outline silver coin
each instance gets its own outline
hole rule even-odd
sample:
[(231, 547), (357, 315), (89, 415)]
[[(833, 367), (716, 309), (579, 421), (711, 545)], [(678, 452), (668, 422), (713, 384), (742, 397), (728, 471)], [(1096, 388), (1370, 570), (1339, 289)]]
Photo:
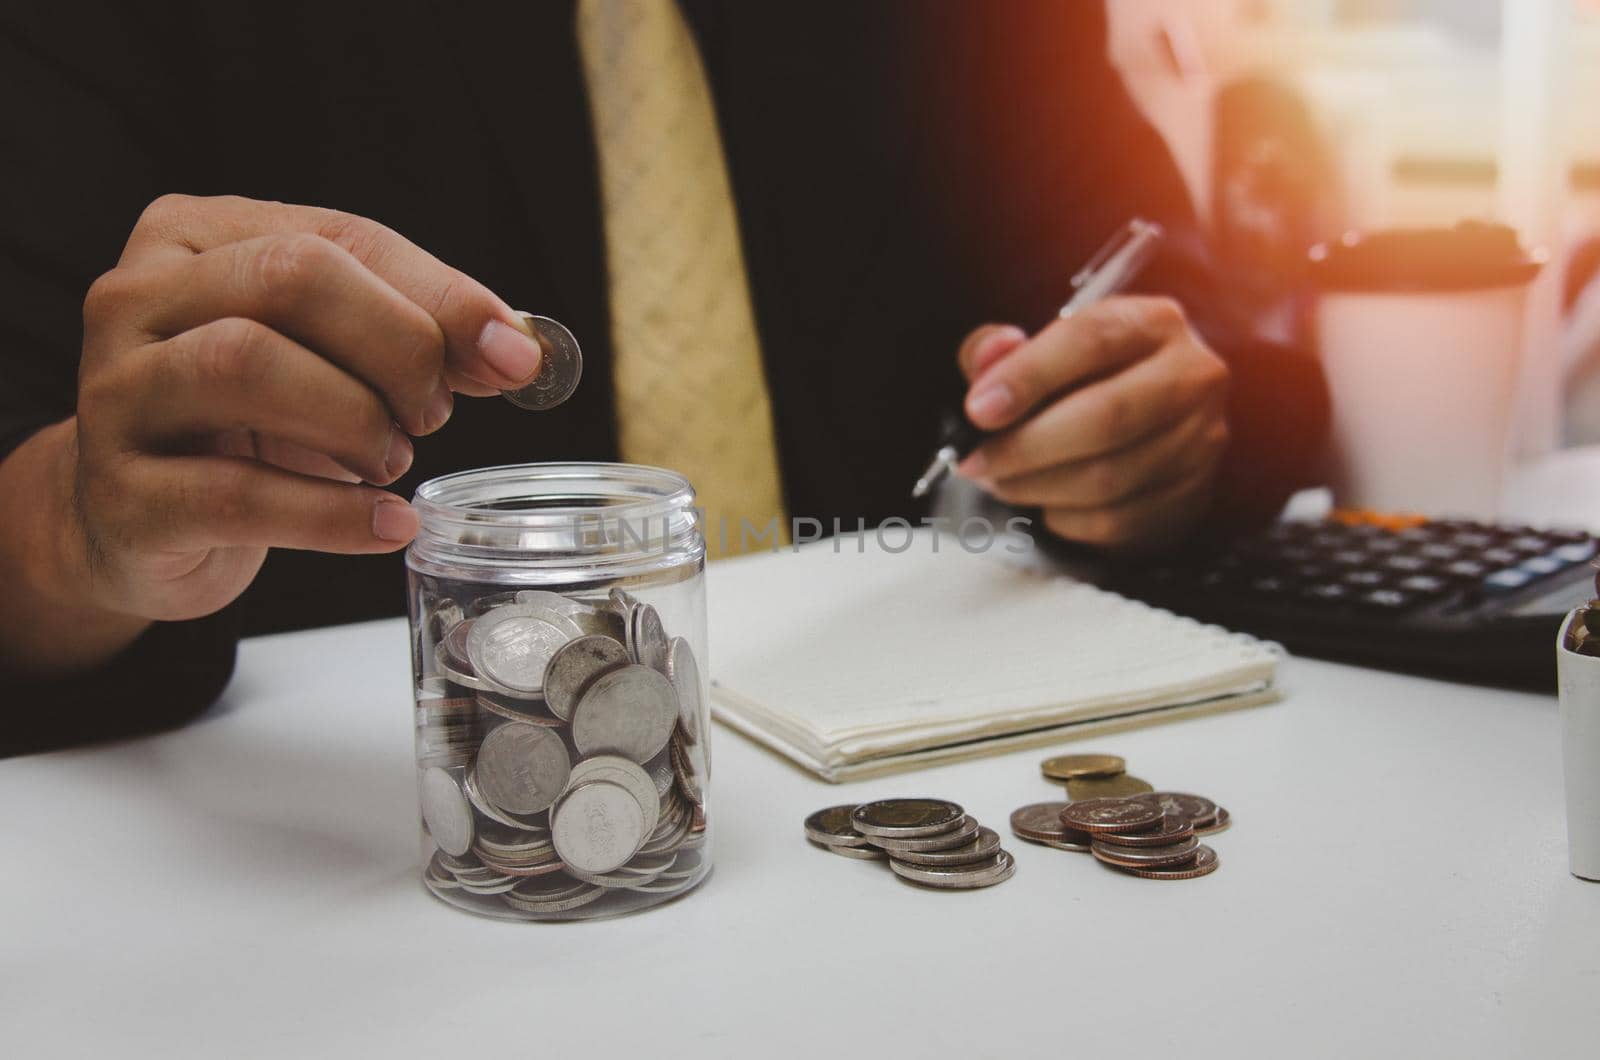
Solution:
[(957, 804), (944, 800), (924, 798), (896, 798), (873, 801), (858, 806), (852, 814), (852, 824), (861, 834), (891, 838), (912, 838), (945, 833), (961, 826), (965, 815), (963, 809)]
[(883, 851), (874, 847), (854, 847), (838, 845), (831, 845), (810, 841), (814, 847), (844, 857), (860, 860), (869, 860), (878, 861), (886, 859), (888, 855)]
[(631, 620), (632, 646), (636, 661), (658, 672), (665, 673), (668, 654), (668, 642), (659, 614), (654, 607), (648, 604), (641, 604), (634, 612)]
[(698, 665), (689, 642), (681, 637), (674, 637), (668, 642), (664, 672), (678, 694), (681, 724), (687, 743), (694, 744), (699, 741), (701, 728), (700, 717), (702, 706), (701, 677)]
[(808, 839), (815, 843), (828, 846), (864, 847), (870, 844), (869, 839), (855, 830), (851, 822), (851, 816), (857, 804), (852, 803), (833, 806), (814, 812), (805, 819), (804, 830)]
[(580, 754), (615, 753), (639, 763), (648, 761), (666, 747), (678, 718), (677, 696), (671, 685), (663, 675), (643, 665), (626, 665), (605, 673), (594, 679), (583, 693), (573, 713), (570, 732)]
[(643, 811), (630, 792), (623, 786), (605, 781), (592, 781), (565, 792), (551, 810), (551, 832), (556, 851), (568, 866), (578, 871), (593, 874), (609, 873), (627, 863), (638, 850), (645, 836)]
[(672, 863), (673, 857), (669, 855), (664, 858), (652, 859), (646, 866), (636, 869), (637, 861), (614, 872), (601, 874), (586, 873), (569, 865), (565, 871), (573, 877), (598, 886), (610, 889), (637, 889), (655, 883)]
[(697, 806), (703, 805), (704, 798), (701, 778), (703, 771), (697, 761), (699, 757), (697, 749), (689, 746), (681, 735), (682, 729), (681, 725), (674, 727), (674, 733), (668, 746), (679, 791), (691, 803)]
[(525, 880), (501, 896), (506, 904), (517, 910), (534, 914), (553, 914), (567, 911), (600, 899), (607, 894), (606, 890), (581, 881), (572, 880), (564, 876), (554, 876), (547, 879), (556, 881), (556, 886), (534, 886), (547, 883), (546, 879)]
[(620, 588), (612, 588), (608, 594), (608, 602), (611, 608), (622, 620), (625, 626), (631, 626), (633, 613), (640, 605), (640, 601), (631, 594)]
[(574, 336), (565, 326), (550, 318), (518, 311), (518, 315), (528, 324), (543, 354), (537, 375), (530, 383), (518, 389), (501, 391), (506, 399), (521, 408), (537, 411), (544, 411), (560, 405), (570, 397), (581, 380), (583, 364), (580, 347)]
[(471, 893), (479, 895), (489, 895), (502, 894), (512, 890), (519, 881), (518, 877), (512, 876), (504, 876), (487, 883), (479, 884), (461, 881), (462, 889)]
[(568, 641), (552, 655), (542, 680), (545, 702), (554, 715), (564, 720), (570, 720), (579, 697), (588, 684), (602, 673), (630, 662), (627, 648), (609, 636), (585, 635)]
[(871, 837), (870, 841), (894, 856), (907, 852), (915, 853), (945, 850), (969, 844), (976, 838), (980, 829), (979, 821), (969, 815), (964, 817), (956, 827), (947, 832), (929, 836), (907, 838)]
[(920, 866), (891, 858), (890, 867), (898, 876), (924, 886), (943, 889), (973, 889), (990, 886), (1008, 880), (1016, 869), (1011, 853), (1002, 849), (991, 859), (977, 863), (943, 867)]
[(476, 810), (494, 822), (513, 828), (520, 828), (524, 825), (516, 816), (503, 812), (489, 800), (483, 796), (478, 786), (475, 768), (468, 768), (464, 776), (462, 785), (470, 803)]
[(419, 782), (421, 813), (428, 832), (440, 850), (457, 857), (465, 855), (471, 847), (473, 840), (472, 810), (460, 786), (448, 772), (438, 767), (430, 767), (423, 770)]
[(475, 699), (475, 706), (507, 721), (519, 721), (551, 728), (562, 727), (563, 720), (545, 712), (539, 699), (523, 694), (512, 696), (496, 692), (480, 691)]
[(665, 796), (675, 783), (675, 773), (671, 756), (670, 747), (644, 764), (644, 769), (650, 776), (655, 785), (658, 796)]
[(904, 851), (893, 853), (894, 858), (907, 864), (931, 867), (945, 867), (971, 864), (989, 859), (996, 855), (1000, 848), (1000, 838), (993, 829), (982, 826), (973, 840), (963, 845), (942, 850), (913, 852)]
[(474, 768), (478, 789), (487, 800), (506, 813), (522, 815), (537, 813), (550, 807), (567, 786), (571, 765), (565, 743), (550, 729), (525, 722), (508, 722), (493, 730), (482, 742)]
[(613, 755), (596, 755), (583, 760), (575, 766), (569, 784), (572, 788), (596, 780), (617, 784), (626, 789), (639, 805), (644, 822), (644, 834), (649, 837), (657, 826), (661, 815), (661, 802), (653, 781), (643, 768), (628, 759)]
[(474, 673), (508, 689), (528, 693), (541, 692), (545, 671), (553, 654), (569, 640), (582, 636), (582, 630), (567, 617), (542, 607), (513, 603), (484, 614), (475, 621), (467, 638), (467, 654)]

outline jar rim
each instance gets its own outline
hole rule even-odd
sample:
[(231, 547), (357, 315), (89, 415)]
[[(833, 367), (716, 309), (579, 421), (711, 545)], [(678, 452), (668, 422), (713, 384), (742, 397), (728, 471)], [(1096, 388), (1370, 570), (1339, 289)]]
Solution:
[[(573, 461), (499, 465), (455, 472), (429, 479), (417, 486), (412, 502), (423, 522), (432, 517), (449, 521), (469, 513), (474, 523), (490, 522), (507, 527), (545, 525), (553, 518), (569, 520), (593, 509), (593, 504), (555, 505), (524, 509), (497, 508), (480, 502), (492, 499), (488, 491), (497, 486), (519, 482), (584, 483), (594, 490), (594, 499), (606, 501), (607, 512), (621, 518), (640, 518), (690, 509), (695, 497), (693, 487), (682, 474), (661, 467), (617, 462)], [(449, 496), (453, 490), (465, 492), (476, 488), (480, 503), (464, 503)]]

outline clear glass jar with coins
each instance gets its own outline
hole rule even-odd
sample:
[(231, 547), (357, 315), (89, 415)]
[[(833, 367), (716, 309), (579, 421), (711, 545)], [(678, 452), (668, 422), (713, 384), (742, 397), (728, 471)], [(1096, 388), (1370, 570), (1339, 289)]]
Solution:
[(572, 463), (511, 466), (465, 472), (428, 481), (415, 494), (422, 528), (407, 554), (415, 700), (415, 742), (422, 826), (423, 882), (434, 895), (459, 908), (499, 918), (541, 920), (588, 919), (635, 911), (685, 894), (711, 871), (712, 831), (705, 804), (710, 770), (703, 573), (705, 549), (687, 480), (667, 470), (622, 464)]

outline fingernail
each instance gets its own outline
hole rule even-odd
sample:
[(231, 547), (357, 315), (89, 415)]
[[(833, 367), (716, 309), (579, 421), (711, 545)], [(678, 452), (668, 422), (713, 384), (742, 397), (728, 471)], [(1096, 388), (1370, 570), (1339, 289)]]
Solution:
[(385, 457), (385, 466), (390, 481), (399, 478), (410, 467), (414, 457), (414, 447), (405, 433), (397, 426), (392, 426)]
[(430, 433), (437, 430), (447, 422), (453, 412), (453, 395), (447, 383), (441, 380), (424, 411), (424, 431)]
[(988, 386), (967, 399), (967, 413), (977, 426), (993, 425), (1003, 421), (1010, 413), (1014, 404), (1014, 397), (1008, 385), (1002, 383)]
[(374, 507), (372, 522), (372, 532), (378, 539), (395, 542), (408, 542), (414, 537), (419, 528), (418, 517), (410, 505), (396, 498), (380, 500)]
[(509, 388), (524, 384), (533, 378), (538, 371), (542, 354), (539, 346), (535, 341), (520, 331), (497, 320), (491, 320), (484, 328), (478, 339), (478, 350), (485, 362), (507, 382)]

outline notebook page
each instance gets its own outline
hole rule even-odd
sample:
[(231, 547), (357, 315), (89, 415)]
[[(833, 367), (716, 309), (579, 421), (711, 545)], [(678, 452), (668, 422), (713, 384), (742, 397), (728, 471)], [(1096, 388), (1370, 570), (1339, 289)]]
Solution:
[(1276, 655), (1263, 644), (1173, 616), (1069, 579), (1018, 570), (993, 554), (967, 554), (955, 540), (923, 532), (903, 554), (882, 553), (872, 535), (726, 561), (710, 567), (708, 597), (714, 680), (719, 705), (819, 752), (855, 741), (861, 754), (1078, 717), (1119, 705), (1126, 708), (1194, 698), (1202, 688), (1217, 692), (1270, 680)]

